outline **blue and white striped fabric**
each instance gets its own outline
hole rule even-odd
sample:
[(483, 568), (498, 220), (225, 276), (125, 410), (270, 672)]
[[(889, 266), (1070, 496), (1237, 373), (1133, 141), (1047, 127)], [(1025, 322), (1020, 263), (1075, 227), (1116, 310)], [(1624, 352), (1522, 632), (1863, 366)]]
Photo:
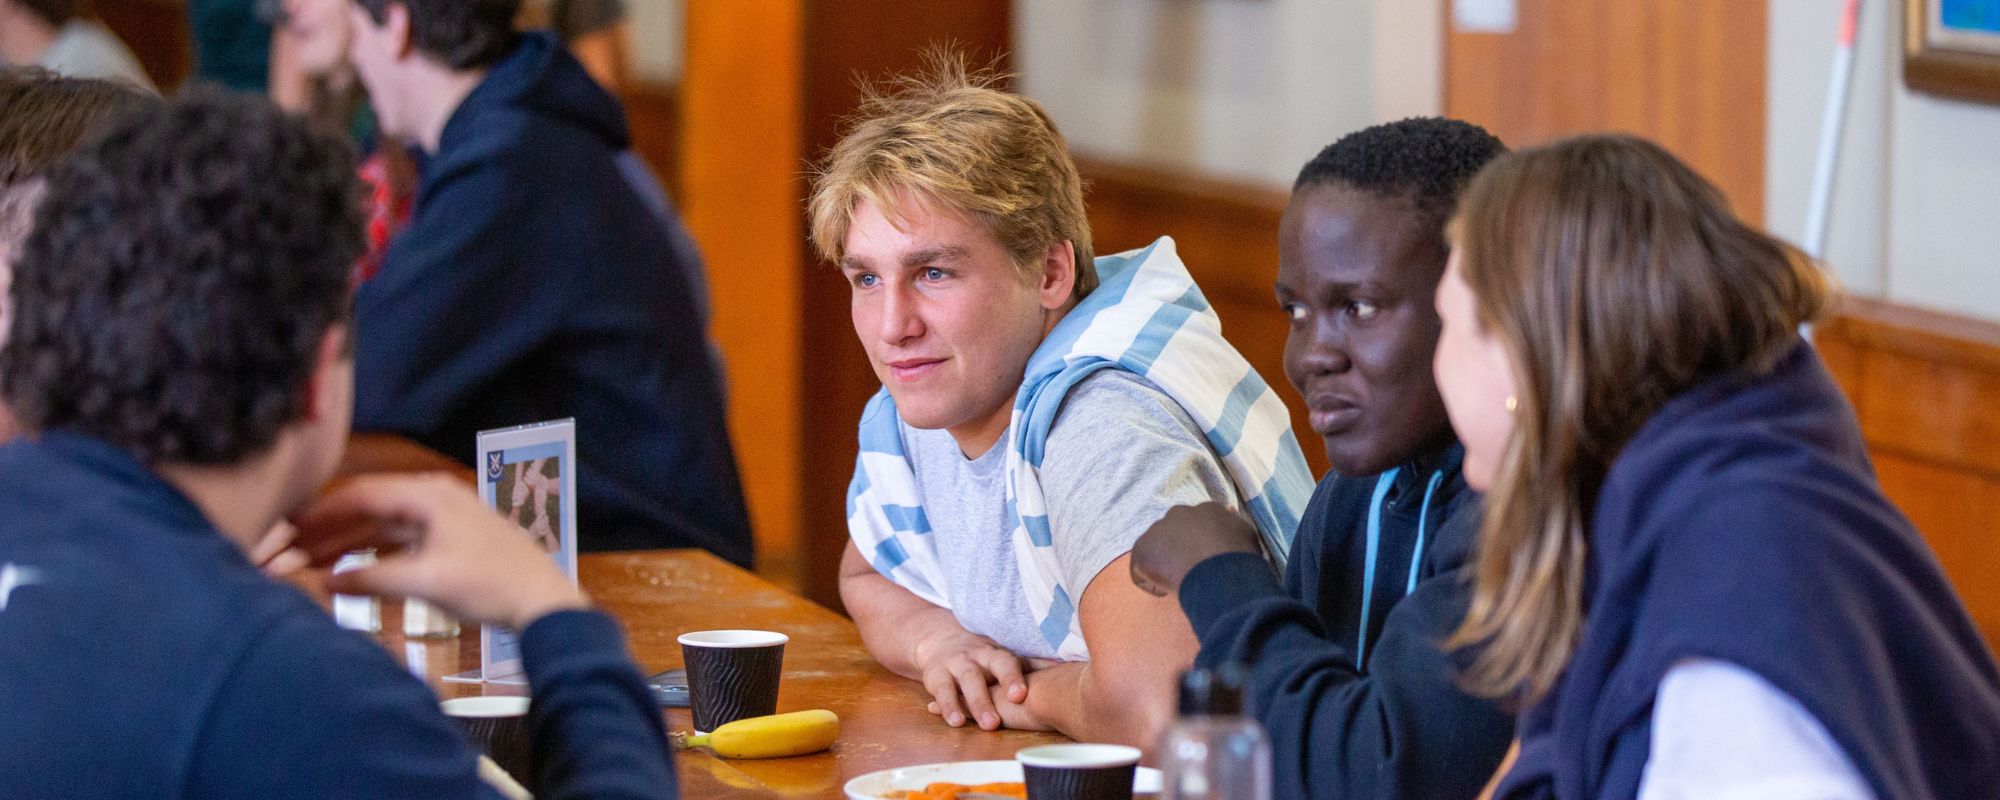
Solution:
[[(1282, 401), (1221, 334), (1219, 320), (1181, 262), (1171, 239), (1163, 237), (1146, 248), (1096, 259), (1101, 284), (1058, 324), (1030, 358), (1004, 441), (1008, 515), (1013, 522), (1014, 549), (1029, 606), (1051, 648), (1064, 660), (1088, 659), (1075, 610), (1083, 587), (1065, 586), (1054, 548), (1039, 472), (1047, 437), (1065, 395), (1083, 378), (1100, 369), (1124, 369), (1139, 374), (1177, 402), (1203, 432), (1236, 486), (1238, 504), (1254, 519), (1268, 552), (1282, 567), (1303, 508), (1314, 486)], [(953, 604), (910, 464), (903, 449), (902, 422), (886, 389), (870, 400), (859, 427), (860, 452), (848, 495), (848, 526), (855, 545), (880, 574), (930, 602), (948, 608)], [(1133, 525), (1150, 526), (1154, 520), (1132, 520)]]

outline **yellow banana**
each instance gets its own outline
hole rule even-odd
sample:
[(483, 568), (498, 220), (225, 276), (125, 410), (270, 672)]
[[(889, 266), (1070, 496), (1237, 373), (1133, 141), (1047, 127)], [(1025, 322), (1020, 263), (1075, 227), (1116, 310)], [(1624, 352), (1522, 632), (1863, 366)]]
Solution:
[(838, 738), (840, 726), (838, 716), (828, 710), (810, 710), (740, 720), (722, 725), (709, 734), (687, 736), (679, 741), (685, 748), (706, 747), (726, 758), (774, 758), (816, 753), (830, 748)]

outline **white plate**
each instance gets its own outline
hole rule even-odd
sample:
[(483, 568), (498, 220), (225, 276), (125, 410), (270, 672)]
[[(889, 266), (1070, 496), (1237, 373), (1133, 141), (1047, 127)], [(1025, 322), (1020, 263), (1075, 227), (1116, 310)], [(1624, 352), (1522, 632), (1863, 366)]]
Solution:
[[(891, 792), (918, 790), (933, 782), (947, 782), (971, 785), (1001, 782), (1021, 782), (1024, 774), (1018, 762), (1009, 760), (991, 760), (941, 763), (900, 768), (875, 772), (853, 779), (845, 785), (844, 790), (849, 800), (880, 800)], [(1161, 774), (1157, 769), (1138, 767), (1134, 780), (1136, 793), (1159, 793), (1161, 786)]]

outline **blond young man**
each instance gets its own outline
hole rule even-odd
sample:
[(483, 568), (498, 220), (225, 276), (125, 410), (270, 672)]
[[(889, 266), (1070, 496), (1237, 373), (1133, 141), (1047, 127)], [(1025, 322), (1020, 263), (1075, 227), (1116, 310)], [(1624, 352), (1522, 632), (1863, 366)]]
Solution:
[(1311, 482), (1280, 402), (1226, 341), (1166, 238), (1140, 251), (1093, 260), (1078, 175), (1061, 136), (1042, 108), (947, 63), (865, 99), (862, 115), (822, 165), (811, 203), (814, 243), (851, 283), (854, 327), (884, 388), (863, 416), (856, 473), (849, 495), (850, 542), (841, 568), (841, 594), (872, 653), (890, 670), (923, 683), (947, 724), (1058, 730), (1078, 739), (1150, 745), (1171, 715), (1174, 680), (1198, 646), (1177, 608), (1134, 587), (1127, 576), (1131, 544), (1170, 507), (1212, 499), (1246, 511), (1258, 522), (1271, 553), (1284, 553)]

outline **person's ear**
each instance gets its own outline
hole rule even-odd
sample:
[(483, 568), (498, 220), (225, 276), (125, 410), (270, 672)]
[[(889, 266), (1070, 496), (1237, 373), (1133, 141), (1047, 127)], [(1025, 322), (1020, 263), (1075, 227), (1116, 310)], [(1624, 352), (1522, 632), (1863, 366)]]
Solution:
[(1064, 307), (1072, 299), (1076, 278), (1075, 249), (1070, 241), (1062, 240), (1051, 244), (1044, 255), (1042, 269), (1037, 288), (1041, 307), (1052, 311)]
[(395, 2), (386, 6), (383, 25), (384, 32), (389, 38), (389, 43), (396, 58), (400, 60), (411, 55), (414, 48), (411, 32), (410, 12), (406, 4)]
[(347, 324), (337, 323), (328, 328), (315, 349), (312, 369), (303, 388), (302, 418), (316, 422), (334, 416), (339, 412), (338, 403), (351, 403), (351, 398), (336, 390), (340, 382), (348, 379), (345, 374), (352, 370), (353, 353), (349, 341), (350, 330)]

